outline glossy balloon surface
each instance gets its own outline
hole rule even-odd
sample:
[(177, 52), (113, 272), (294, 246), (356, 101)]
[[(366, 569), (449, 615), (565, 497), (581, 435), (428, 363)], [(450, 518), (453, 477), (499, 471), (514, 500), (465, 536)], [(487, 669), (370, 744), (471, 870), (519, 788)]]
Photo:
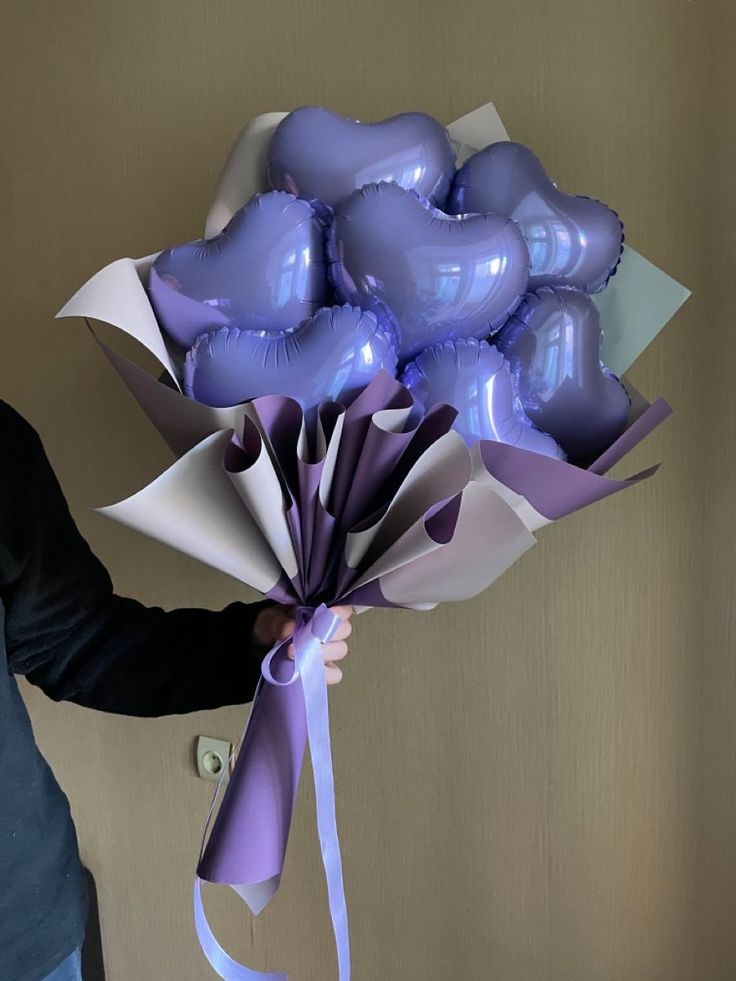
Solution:
[(445, 129), (429, 115), (416, 112), (403, 113), (377, 123), (363, 123), (322, 108), (309, 106), (294, 110), (279, 125), (268, 148), (268, 172), (270, 185), (308, 199), (315, 198), (334, 208), (340, 204), (356, 189), (373, 182), (392, 181), (407, 189), (414, 189), (440, 207), (445, 204), (454, 172), (454, 154)]
[(529, 148), (514, 142), (497, 142), (471, 157), (456, 174), (448, 208), (452, 213), (489, 212), (517, 220), (525, 236), (531, 257), (530, 289), (548, 285), (565, 285), (591, 293), (603, 289), (619, 263), (623, 242), (623, 228), (617, 214), (597, 200), (562, 193), (547, 175), (540, 161)]
[(629, 398), (623, 386), (600, 362), (600, 351), (602, 335), (598, 311), (592, 300), (579, 291), (544, 288), (529, 295), (496, 338), (496, 343), (508, 360), (516, 380), (519, 397), (527, 414), (538, 427), (553, 435), (574, 462), (589, 462), (610, 446), (625, 428), (629, 410)]
[(515, 396), (513, 382), (508, 365), (498, 350), (487, 342), (472, 339), (446, 342), (427, 348), (404, 371), (402, 381), (426, 410), (437, 404), (450, 404), (459, 412), (454, 427), (470, 446), (480, 439), (501, 442), (564, 460), (564, 454), (553, 438), (535, 428), (525, 414)]
[(348, 403), (383, 369), (395, 374), (396, 355), (388, 337), (380, 328), (372, 313), (348, 306), (323, 308), (285, 336), (274, 337), (227, 327), (202, 335), (188, 354), (185, 365), (184, 390), (189, 397), (212, 406), (229, 406), (263, 395), (284, 395), (296, 399), (307, 411), (327, 399)]
[(231, 325), (244, 329), (281, 332), (311, 315), (327, 301), (329, 293), (326, 272), (324, 226), (315, 210), (308, 203), (282, 191), (256, 195), (238, 211), (220, 235), (208, 240), (198, 240), (170, 248), (159, 255), (150, 271), (148, 292), (160, 325), (173, 340), (186, 347), (190, 347), (201, 333), (216, 326)]
[(330, 274), (340, 302), (381, 307), (393, 320), (398, 340), (400, 362), (415, 356), (425, 347), (442, 340), (472, 337), (483, 338), (497, 329), (517, 306), (528, 287), (529, 253), (516, 223), (490, 214), (457, 219), (443, 214), (416, 195), (391, 183), (371, 184), (354, 193), (336, 213), (328, 243)]

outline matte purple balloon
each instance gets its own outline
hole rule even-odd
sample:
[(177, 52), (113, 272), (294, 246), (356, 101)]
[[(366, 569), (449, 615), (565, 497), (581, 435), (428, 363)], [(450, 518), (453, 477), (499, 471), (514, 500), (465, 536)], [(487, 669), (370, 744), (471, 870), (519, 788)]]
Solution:
[(168, 249), (159, 255), (150, 272), (148, 292), (160, 325), (179, 344), (189, 348), (204, 331), (220, 325), (232, 324), (242, 329), (281, 332), (311, 315), (327, 301), (329, 293), (324, 248), (324, 224), (311, 204), (283, 192), (256, 194), (238, 211), (220, 234), (208, 240), (202, 239)]
[(507, 357), (516, 380), (518, 393), (527, 414), (537, 426), (554, 436), (574, 462), (590, 462), (610, 446), (626, 427), (630, 404), (625, 388), (600, 362), (601, 330), (598, 311), (592, 300), (583, 293), (568, 289), (543, 288), (529, 295), (496, 338), (497, 347)]
[(397, 360), (392, 344), (372, 313), (348, 306), (324, 307), (288, 334), (276, 337), (225, 327), (201, 336), (187, 355), (184, 372), (184, 391), (190, 397), (211, 406), (230, 406), (259, 396), (274, 394), (288, 396), (298, 400), (306, 411), (326, 400), (336, 400), (347, 404), (383, 369), (395, 375)]
[(519, 303), (528, 285), (529, 253), (516, 223), (493, 215), (477, 215), (461, 219), (445, 215), (417, 195), (391, 183), (370, 184), (352, 194), (335, 215), (328, 242), (329, 270), (339, 301), (382, 309), (393, 321), (399, 345), (399, 360), (405, 361), (433, 343), (448, 339), (486, 336), (498, 328)]
[(519, 143), (499, 142), (490, 145), (470, 158), (457, 173), (453, 183), (448, 210), (455, 214), (474, 212), (492, 212), (518, 221), (527, 241), (531, 258), (530, 289), (548, 285), (565, 285), (591, 293), (603, 289), (619, 263), (623, 245), (623, 227), (617, 214), (602, 203), (588, 198), (566, 194), (557, 189), (532, 151)]
[(342, 202), (356, 189), (373, 182), (392, 181), (407, 189), (414, 189), (440, 207), (445, 204), (454, 172), (455, 157), (445, 129), (429, 115), (416, 112), (404, 113), (376, 123), (363, 123), (319, 107), (304, 107), (291, 112), (277, 127), (268, 149), (268, 174), (271, 187), (284, 189), (300, 197), (315, 198), (334, 208)]
[(548, 456), (564, 460), (565, 455), (552, 437), (538, 430), (527, 417), (515, 396), (512, 376), (507, 363), (497, 349), (484, 340), (467, 339), (440, 343), (426, 349), (406, 367), (401, 380), (426, 411), (436, 404), (450, 404), (459, 412), (454, 426), (469, 446), (481, 439), (505, 443)]

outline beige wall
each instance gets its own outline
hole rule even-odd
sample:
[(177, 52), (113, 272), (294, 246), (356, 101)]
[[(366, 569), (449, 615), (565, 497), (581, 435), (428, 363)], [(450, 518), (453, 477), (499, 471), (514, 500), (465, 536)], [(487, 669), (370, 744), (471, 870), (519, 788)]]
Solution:
[[(637, 451), (630, 468), (663, 459), (665, 468), (654, 481), (547, 530), (541, 543), (485, 596), (426, 615), (376, 612), (359, 622), (345, 683), (332, 697), (335, 761), (357, 981), (725, 981), (736, 976), (736, 839), (734, 835), (734, 527), (725, 510), (733, 504), (736, 342), (728, 295), (734, 284), (734, 134), (732, 54), (736, 13), (725, 0), (505, 0), (426, 1), (247, 0), (3, 0), (0, 60), (3, 140), (0, 395), (20, 407), (41, 431), (81, 527), (124, 592), (164, 605), (221, 605), (239, 595), (237, 585), (97, 517), (88, 509), (139, 488), (167, 462), (168, 455), (80, 325), (52, 322), (53, 312), (93, 271), (117, 256), (142, 254), (197, 234), (224, 155), (237, 129), (254, 113), (314, 102), (369, 119), (417, 107), (448, 121), (492, 97), (515, 137), (532, 142), (562, 186), (600, 197), (621, 210), (631, 243), (694, 290), (694, 298), (631, 372), (634, 383), (649, 395), (667, 394), (677, 411), (672, 421)], [(211, 976), (198, 952), (190, 917), (190, 883), (198, 836), (210, 791), (193, 773), (189, 749), (196, 733), (235, 737), (244, 714), (237, 709), (148, 723), (56, 705), (27, 690), (39, 739), (71, 797), (85, 857), (98, 879), (109, 981), (202, 981)], [(336, 976), (306, 780), (282, 893), (273, 909), (252, 925), (234, 896), (214, 895), (212, 914), (231, 950), (262, 966), (292, 969), (294, 981), (321, 981)]]

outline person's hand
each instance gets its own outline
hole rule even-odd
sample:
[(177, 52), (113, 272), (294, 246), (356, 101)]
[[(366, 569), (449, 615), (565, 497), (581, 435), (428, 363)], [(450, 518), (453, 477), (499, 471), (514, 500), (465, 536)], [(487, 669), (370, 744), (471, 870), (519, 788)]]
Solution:
[[(292, 608), (276, 605), (264, 609), (259, 613), (254, 623), (253, 634), (255, 642), (267, 652), (278, 640), (286, 639), (294, 633), (296, 625)], [(339, 683), (342, 678), (342, 671), (336, 662), (341, 661), (348, 653), (347, 639), (353, 630), (349, 619), (353, 613), (353, 606), (337, 606), (331, 608), (331, 612), (339, 615), (342, 621), (331, 640), (322, 645), (325, 673), (327, 684), (332, 685)], [(288, 651), (289, 657), (294, 658), (293, 644)]]

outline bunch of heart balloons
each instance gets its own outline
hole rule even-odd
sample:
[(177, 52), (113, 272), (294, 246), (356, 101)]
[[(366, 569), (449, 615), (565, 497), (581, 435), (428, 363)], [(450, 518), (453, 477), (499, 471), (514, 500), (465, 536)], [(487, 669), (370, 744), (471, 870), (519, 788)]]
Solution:
[(598, 201), (560, 192), (530, 149), (513, 142), (492, 143), (457, 168), (447, 131), (430, 116), (412, 111), (375, 124), (363, 124), (321, 108), (304, 107), (286, 116), (273, 134), (267, 153), (269, 192), (253, 195), (217, 237), (176, 246), (161, 253), (150, 270), (148, 292), (162, 331), (186, 353), (182, 381), (187, 396), (213, 406), (231, 406), (268, 393), (296, 398), (309, 413), (327, 399), (349, 403), (381, 369), (400, 375), (421, 411), (443, 402), (457, 409), (456, 427), (468, 444), (487, 438), (582, 464), (590, 462), (616, 439), (626, 426), (630, 402), (624, 388), (600, 361), (601, 323), (590, 294), (603, 290), (618, 266), (623, 246), (623, 227), (616, 213)]

